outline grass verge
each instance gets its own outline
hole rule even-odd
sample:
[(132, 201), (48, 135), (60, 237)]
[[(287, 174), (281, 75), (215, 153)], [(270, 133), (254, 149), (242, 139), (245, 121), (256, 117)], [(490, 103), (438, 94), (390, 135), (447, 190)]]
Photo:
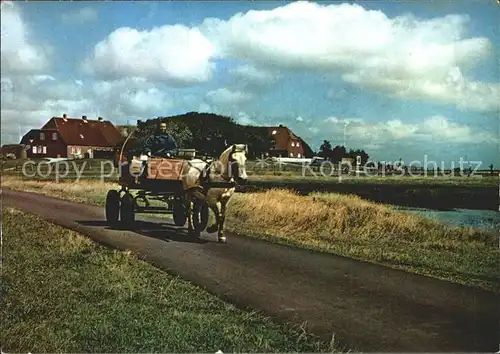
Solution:
[(334, 351), (334, 345), (321, 342), (299, 329), (276, 324), (257, 313), (239, 310), (201, 289), (177, 277), (173, 277), (136, 258), (132, 254), (108, 249), (71, 230), (65, 229), (14, 209), (8, 208), (3, 210), (4, 252), (2, 279), (1, 340), (3, 352), (215, 352), (220, 349), (224, 352), (317, 352)]
[[(395, 268), (492, 290), (498, 291), (500, 283), (498, 271), (500, 267), (500, 250), (498, 246), (498, 235), (489, 232), (460, 227), (452, 227), (424, 217), (394, 210), (387, 206), (367, 201), (356, 196), (331, 193), (315, 193), (308, 196), (299, 196), (287, 190), (271, 190), (261, 193), (235, 194), (230, 201), (226, 224), (227, 230), (253, 237), (331, 253), (381, 264)], [(98, 183), (88, 181), (75, 184), (27, 181), (22, 181), (6, 178), (3, 183), (4, 187), (41, 193), (65, 199), (103, 205), (107, 189), (116, 188), (116, 184)]]

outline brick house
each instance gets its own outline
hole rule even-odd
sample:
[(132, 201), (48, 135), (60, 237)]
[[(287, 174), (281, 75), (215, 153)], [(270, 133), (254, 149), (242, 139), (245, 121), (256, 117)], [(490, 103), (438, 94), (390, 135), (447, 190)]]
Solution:
[(124, 140), (124, 138), (111, 122), (103, 120), (100, 116), (98, 120), (89, 120), (85, 115), (80, 118), (68, 118), (65, 113), (62, 117), (53, 117), (43, 126), (39, 129), (30, 130), (21, 140), (21, 144), (28, 145), (27, 154), (27, 158), (46, 157), (89, 158), (110, 158), (114, 157), (116, 149), (120, 147)]
[(305, 157), (304, 141), (299, 137), (294, 134), (290, 129), (282, 125), (276, 127), (268, 127), (268, 131), (273, 142), (273, 145), (269, 153), (270, 156), (282, 157), (303, 158)]

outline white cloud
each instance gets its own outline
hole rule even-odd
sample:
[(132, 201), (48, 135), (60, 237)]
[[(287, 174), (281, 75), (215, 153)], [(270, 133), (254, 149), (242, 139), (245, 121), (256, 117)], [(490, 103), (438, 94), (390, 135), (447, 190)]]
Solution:
[(41, 75), (35, 75), (28, 77), (28, 81), (29, 80), (31, 84), (35, 85), (42, 82), (49, 80), (50, 81), (55, 81), (55, 79), (53, 76), (45, 74)]
[(211, 106), (205, 103), (200, 103), (198, 110), (198, 112), (204, 113), (208, 113), (212, 111)]
[(341, 88), (339, 89), (330, 89), (326, 94), (327, 98), (332, 99), (338, 99), (342, 98), (346, 96), (347, 92), (345, 89)]
[(70, 24), (81, 24), (89, 22), (94, 22), (98, 20), (99, 16), (98, 11), (94, 8), (90, 7), (84, 7), (74, 11), (65, 13), (61, 15), (61, 19), (63, 23)]
[(213, 70), (215, 66), (211, 61), (215, 49), (208, 39), (196, 28), (189, 28), (182, 25), (156, 27), (149, 31), (141, 31), (126, 27), (119, 28), (95, 46), (93, 53), (84, 63), (84, 69), (88, 72), (93, 73), (103, 79), (108, 79), (135, 76), (174, 85), (187, 85), (199, 83), (211, 79)]
[(71, 115), (80, 116), (93, 109), (93, 102), (87, 97), (83, 97), (74, 85), (70, 83), (57, 81), (55, 78), (49, 75), (41, 75), (25, 76), (15, 75), (11, 77), (2, 77), (1, 113), (2, 129), (2, 143), (18, 143), (21, 136), (31, 129), (39, 128), (54, 115), (60, 115), (65, 112)]
[[(494, 134), (450, 121), (450, 120), (442, 116), (433, 116), (425, 119), (421, 122), (417, 123), (406, 123), (396, 119), (390, 120), (385, 122), (371, 123), (360, 121), (347, 125), (347, 136), (351, 139), (374, 144), (386, 144), (392, 141), (403, 141), (409, 143), (414, 143), (459, 144), (498, 143), (498, 139)], [(337, 130), (338, 132), (342, 129), (338, 126)]]
[(240, 79), (253, 84), (258, 85), (263, 85), (275, 82), (279, 78), (279, 74), (271, 72), (271, 71), (256, 67), (252, 65), (244, 64), (231, 69), (230, 73)]
[(318, 134), (320, 131), (320, 129), (316, 127), (309, 127), (308, 130), (314, 134)]
[(23, 20), (21, 10), (17, 4), (10, 2), (1, 2), (1, 69), (2, 75), (15, 74), (34, 74), (43, 72), (48, 67), (49, 63), (47, 48), (43, 49), (34, 43), (28, 28)]
[(373, 72), (347, 74), (343, 76), (344, 80), (366, 88), (383, 92), (395, 97), (414, 99), (426, 99), (441, 103), (451, 103), (460, 109), (471, 109), (481, 111), (498, 111), (500, 108), (499, 102), (500, 92), (500, 84), (476, 82), (469, 81), (463, 77), (458, 66), (450, 70), (449, 75), (445, 80), (439, 81), (433, 81), (429, 78), (414, 78), (410, 80), (402, 80), (389, 77)]
[(18, 76), (8, 77), (2, 77), (1, 81), (2, 87), (1, 103), (2, 139), (3, 143), (18, 142), (20, 127), (24, 135), (28, 130), (38, 128), (53, 116), (60, 116), (65, 113), (72, 117), (79, 117), (86, 115), (93, 120), (99, 115), (111, 120), (116, 124), (122, 124), (129, 120), (146, 119), (161, 115), (168, 115), (174, 103), (171, 97), (160, 87), (143, 79), (131, 78), (109, 82), (97, 82), (92, 85), (85, 85), (83, 80), (68, 80), (62, 81), (50, 76), (44, 77), (40, 75), (26, 78)]
[(247, 113), (243, 112), (238, 112), (238, 113), (235, 118), (235, 121), (240, 124), (245, 125), (256, 125), (256, 124), (255, 120), (250, 117)]
[(220, 104), (224, 105), (229, 104), (235, 104), (244, 102), (249, 101), (253, 97), (251, 94), (239, 91), (231, 91), (226, 88), (220, 88), (218, 89), (209, 91), (206, 96), (215, 104)]
[(157, 116), (159, 116), (166, 112), (172, 105), (172, 102), (167, 94), (154, 87), (146, 90), (139, 90), (125, 93), (121, 96), (124, 102), (129, 111), (140, 115), (155, 112)]
[[(215, 19), (206, 19), (201, 27), (208, 38), (212, 40), (220, 57), (231, 57), (277, 67), (300, 70), (314, 70), (323, 72), (344, 74), (344, 80), (375, 90), (407, 97), (455, 104), (465, 108), (495, 111), (499, 106), (494, 102), (498, 96), (498, 86), (484, 83), (473, 83), (460, 75), (460, 88), (455, 87), (450, 73), (468, 71), (491, 53), (492, 45), (488, 39), (480, 37), (466, 38), (466, 27), (469, 22), (469, 16), (451, 15), (427, 20), (415, 18), (409, 15), (390, 18), (380, 11), (368, 10), (356, 4), (341, 4), (325, 5), (300, 1), (270, 10), (238, 13), (226, 21)], [(482, 98), (481, 102), (477, 103), (476, 98)], [(462, 100), (470, 95), (474, 98)]]
[(114, 81), (101, 81), (94, 84), (92, 88), (92, 93), (96, 101), (101, 103), (100, 109), (105, 111), (112, 115), (123, 117), (127, 117), (130, 119), (143, 119), (166, 114), (173, 105), (173, 101), (171, 97), (159, 87), (157, 85), (142, 78), (128, 78)]
[(333, 116), (325, 119), (325, 122), (330, 123), (337, 124), (341, 123), (342, 124), (348, 123), (346, 124), (354, 123), (358, 123), (364, 121), (360, 118), (341, 118)]
[(482, 128), (457, 123), (446, 117), (438, 115), (428, 117), (418, 122), (412, 123), (404, 122), (398, 119), (394, 119), (378, 122), (371, 122), (357, 118), (336, 118), (337, 124), (333, 124), (332, 119), (324, 119), (312, 118), (309, 123), (305, 118), (303, 122), (298, 121), (285, 123), (296, 134), (305, 140), (313, 149), (318, 149), (323, 140), (329, 140), (332, 146), (344, 145), (344, 126), (343, 121), (350, 121), (347, 127), (345, 140), (348, 149), (363, 149), (371, 155), (376, 155), (378, 159), (391, 159), (393, 155), (401, 155), (407, 158), (419, 158), (424, 154), (432, 154), (441, 158), (446, 155), (451, 156), (469, 151), (469, 157), (477, 153), (477, 148), (492, 151), (493, 146), (500, 144), (500, 140), (495, 131), (489, 131)]

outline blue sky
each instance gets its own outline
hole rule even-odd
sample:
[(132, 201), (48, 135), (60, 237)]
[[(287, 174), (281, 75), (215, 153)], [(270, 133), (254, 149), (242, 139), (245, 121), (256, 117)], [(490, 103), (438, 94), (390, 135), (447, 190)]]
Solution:
[(392, 161), (402, 158), (406, 161), (429, 159), (447, 164), (463, 158), (482, 162), (484, 168), (491, 163), (499, 166), (499, 61), (498, 56), (500, 7), (495, 0), (481, 1), (399, 2), (390, 1), (322, 2), (36, 2), (2, 3), (2, 143), (18, 142), (20, 132), (39, 127), (53, 115), (103, 116), (116, 124), (191, 111), (203, 111), (229, 115), (241, 123), (259, 125), (285, 124), (302, 137), (316, 150), (324, 139), (342, 145), (345, 121), (347, 148), (364, 148), (373, 159)]

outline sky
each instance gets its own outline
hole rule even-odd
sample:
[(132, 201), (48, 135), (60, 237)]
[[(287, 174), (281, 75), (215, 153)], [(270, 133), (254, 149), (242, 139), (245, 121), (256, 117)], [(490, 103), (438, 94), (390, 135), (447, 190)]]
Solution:
[(415, 162), (433, 161), (446, 166), (459, 159), (480, 162), (485, 169), (491, 164), (499, 167), (500, 37), (500, 6), (496, 0), (410, 1), (371, 1), (348, 2), (197, 1), (189, 2), (1, 2), (1, 144), (16, 143), (30, 129), (39, 128), (53, 116), (88, 116), (91, 120), (101, 116), (115, 124), (133, 124), (137, 121), (195, 111), (232, 116), (238, 123), (263, 126), (286, 125), (316, 150), (325, 139), (334, 146), (346, 143), (348, 149), (364, 149), (373, 160)]

